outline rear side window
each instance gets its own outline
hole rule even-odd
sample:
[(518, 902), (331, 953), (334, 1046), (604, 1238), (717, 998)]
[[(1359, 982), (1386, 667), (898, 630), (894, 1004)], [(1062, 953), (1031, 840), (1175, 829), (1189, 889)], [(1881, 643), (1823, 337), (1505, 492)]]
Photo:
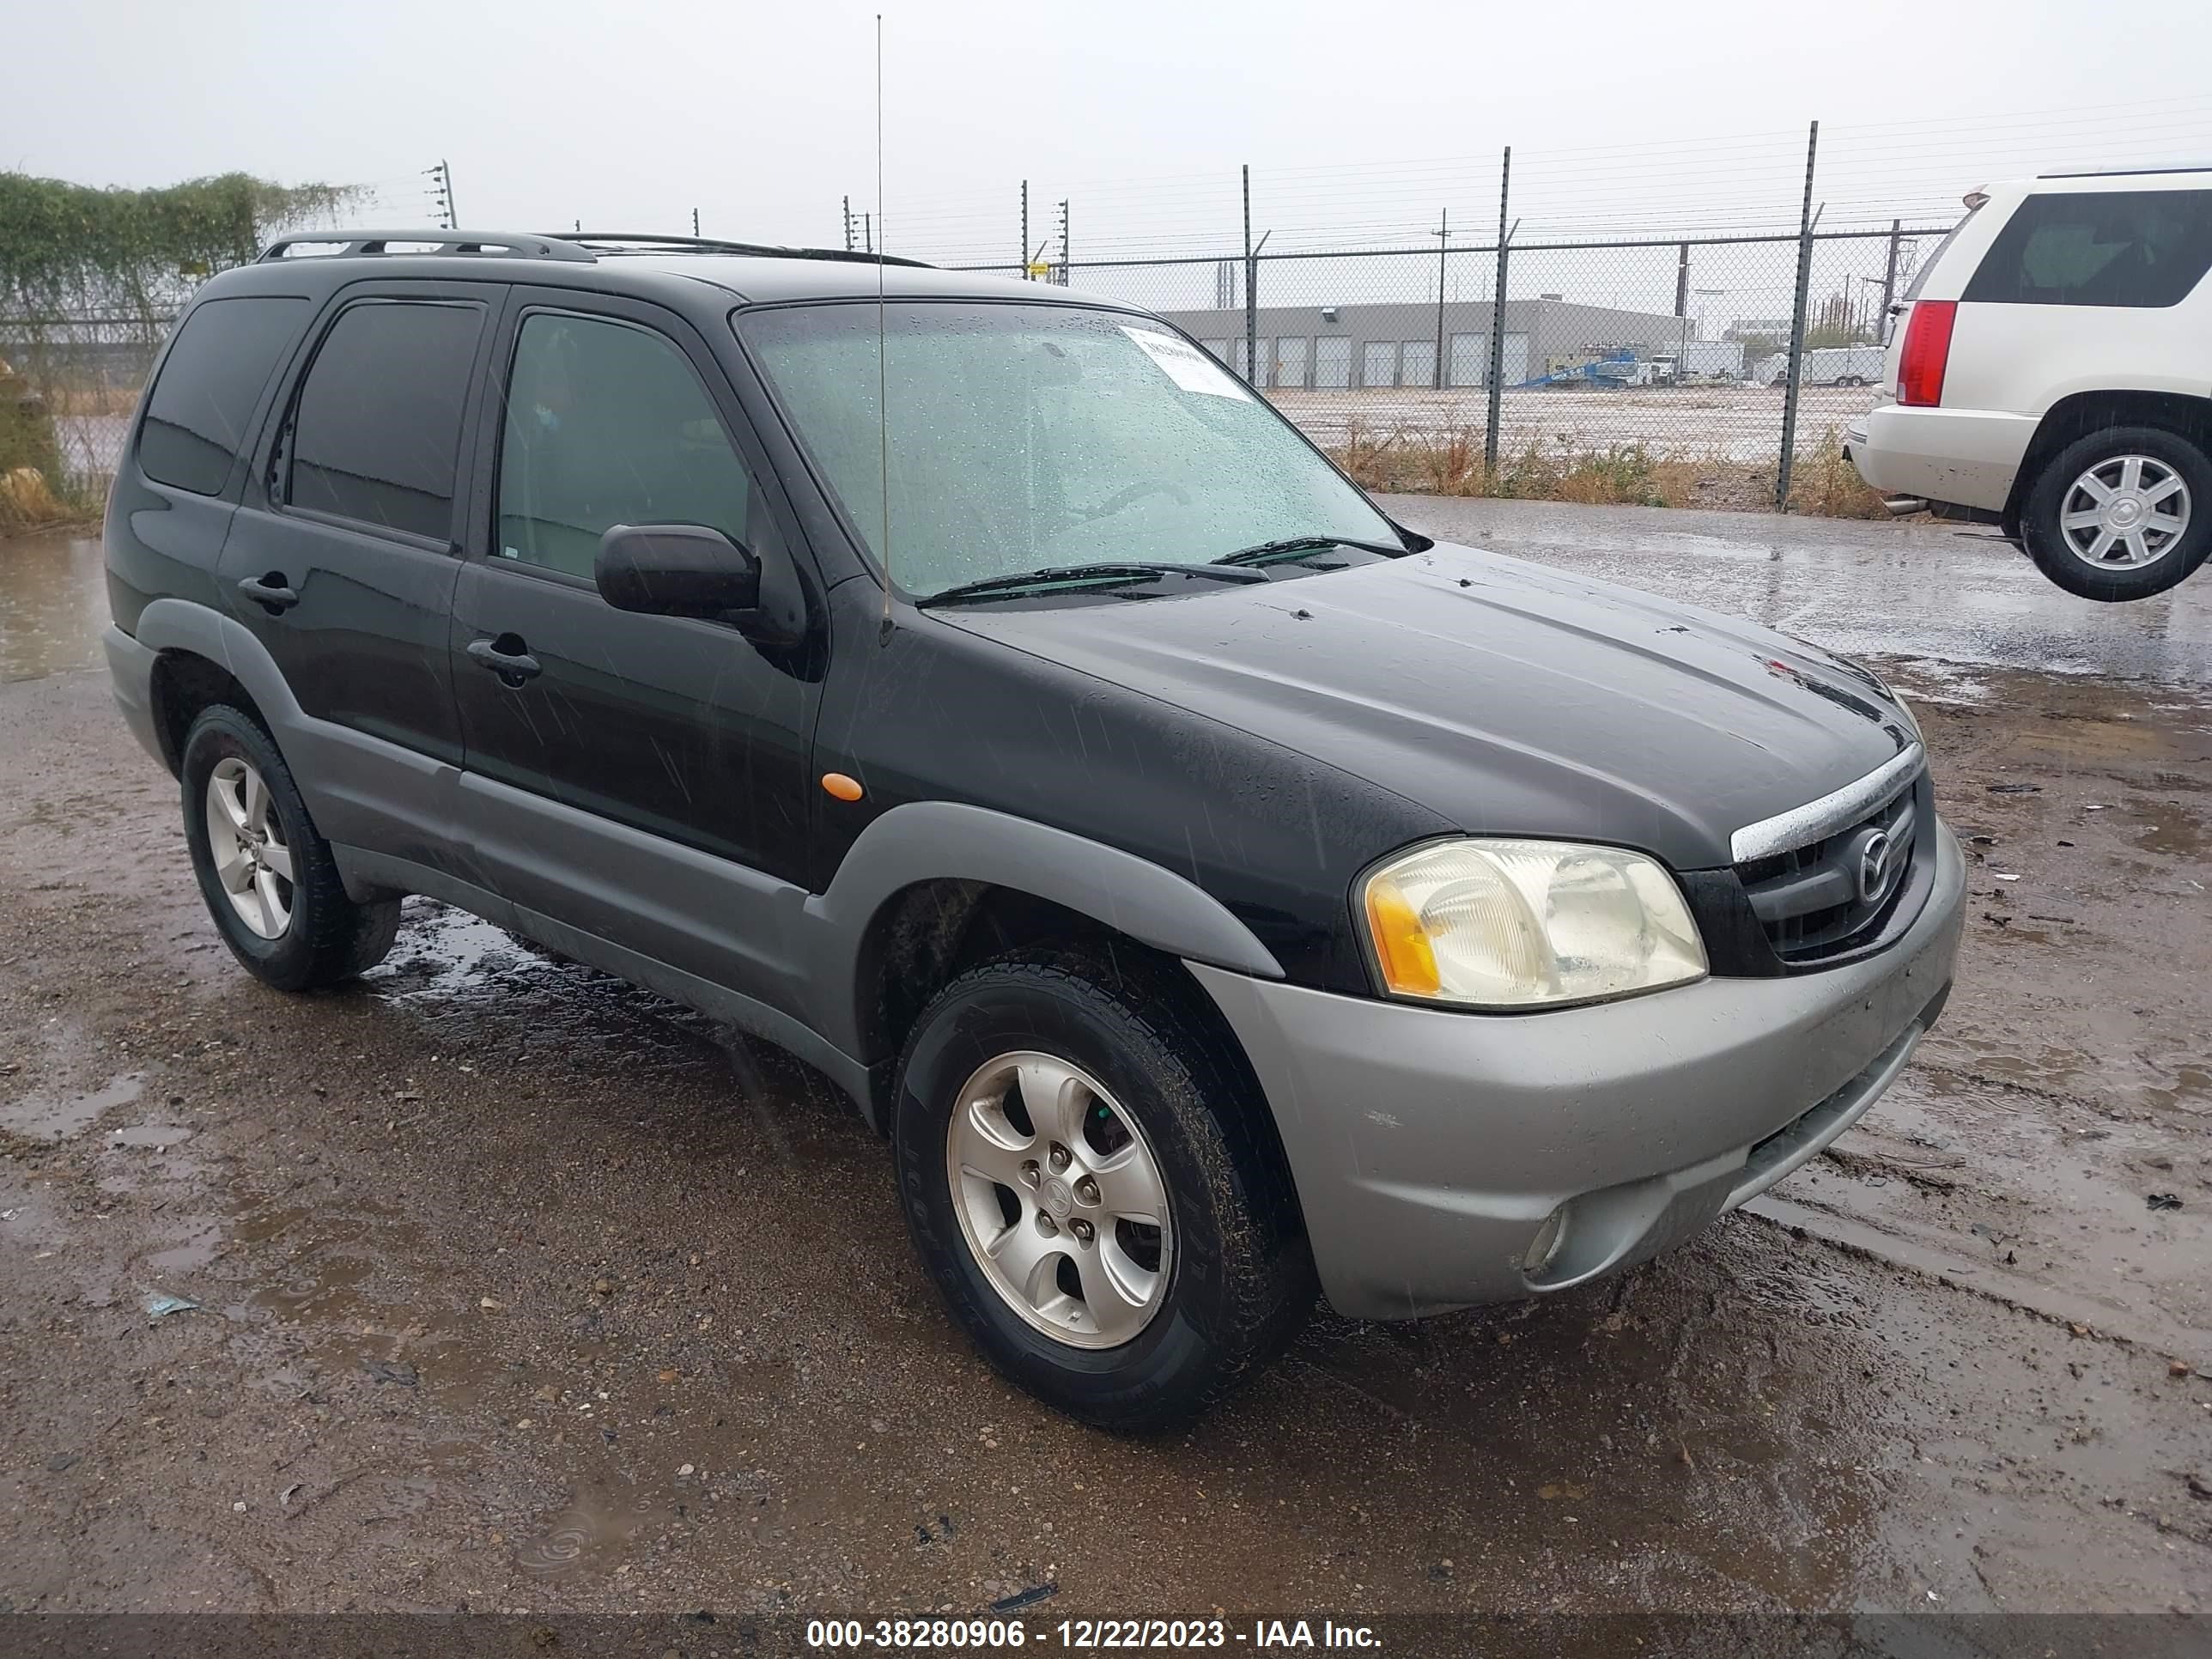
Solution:
[(155, 481), (200, 495), (216, 495), (222, 489), (233, 463), (248, 441), (247, 424), (276, 366), (306, 322), (309, 303), (301, 297), (248, 297), (207, 301), (190, 312), (167, 356), (151, 397), (139, 441), (139, 465)]
[(456, 462), (468, 386), (485, 313), (471, 303), (368, 301), (343, 311), (323, 342), (300, 392), (292, 423), (288, 501), (291, 505), (445, 542), (451, 538)]
[(2172, 307), (2188, 295), (2212, 264), (2212, 191), (2143, 191), (2053, 193), (2027, 197), (1997, 235), (1960, 297), (1973, 302), (2144, 307)]

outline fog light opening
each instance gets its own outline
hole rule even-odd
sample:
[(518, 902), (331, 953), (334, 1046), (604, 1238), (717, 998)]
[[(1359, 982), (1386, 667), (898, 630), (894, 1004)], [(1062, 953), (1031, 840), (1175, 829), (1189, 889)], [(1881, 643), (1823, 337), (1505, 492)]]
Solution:
[(1534, 1277), (1547, 1267), (1557, 1255), (1564, 1240), (1566, 1210), (1563, 1206), (1552, 1212), (1540, 1227), (1522, 1258), (1522, 1270), (1526, 1276)]

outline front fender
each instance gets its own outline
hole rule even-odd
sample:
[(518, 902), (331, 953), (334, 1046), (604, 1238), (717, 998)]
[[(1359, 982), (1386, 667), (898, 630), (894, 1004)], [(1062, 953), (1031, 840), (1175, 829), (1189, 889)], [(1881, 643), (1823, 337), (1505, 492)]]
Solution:
[(1134, 854), (1022, 817), (954, 802), (916, 802), (895, 806), (868, 824), (848, 851), (827, 890), (805, 902), (811, 981), (839, 991), (822, 1014), (822, 1033), (849, 1054), (862, 1054), (860, 957), (870, 922), (902, 890), (932, 879), (966, 880), (1012, 889), (1063, 906), (1169, 954), (1261, 978), (1282, 980), (1284, 970), (1271, 951), (1221, 902), (1185, 878)]

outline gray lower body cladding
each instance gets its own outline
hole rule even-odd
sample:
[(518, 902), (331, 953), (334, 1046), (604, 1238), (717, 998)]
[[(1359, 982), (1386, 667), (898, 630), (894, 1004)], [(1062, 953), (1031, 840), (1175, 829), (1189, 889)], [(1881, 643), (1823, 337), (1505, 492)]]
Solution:
[[(1288, 1154), (1323, 1287), (1334, 1308), (1350, 1317), (1404, 1318), (1563, 1289), (1647, 1260), (1688, 1237), (1816, 1153), (1861, 1116), (1899, 1073), (1950, 985), (1960, 930), (1964, 866), (1954, 837), (1938, 825), (1936, 888), (1908, 933), (1879, 957), (1826, 971), (1770, 979), (1723, 979), (1597, 1006), (1527, 1015), (1481, 1016), (1332, 994), (1190, 964), (1239, 1036), (1265, 1090)], [(1564, 1210), (1555, 1247), (1535, 1271), (1524, 1267), (1548, 1219)]]

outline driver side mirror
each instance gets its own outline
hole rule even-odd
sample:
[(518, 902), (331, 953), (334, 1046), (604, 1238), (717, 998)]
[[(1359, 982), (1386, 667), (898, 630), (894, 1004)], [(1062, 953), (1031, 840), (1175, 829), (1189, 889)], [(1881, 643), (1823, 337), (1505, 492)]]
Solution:
[(718, 530), (699, 525), (663, 524), (643, 526), (615, 525), (604, 533), (595, 558), (594, 576), (599, 593), (612, 607), (631, 612), (739, 622), (737, 613), (757, 611), (761, 599), (761, 560)]

